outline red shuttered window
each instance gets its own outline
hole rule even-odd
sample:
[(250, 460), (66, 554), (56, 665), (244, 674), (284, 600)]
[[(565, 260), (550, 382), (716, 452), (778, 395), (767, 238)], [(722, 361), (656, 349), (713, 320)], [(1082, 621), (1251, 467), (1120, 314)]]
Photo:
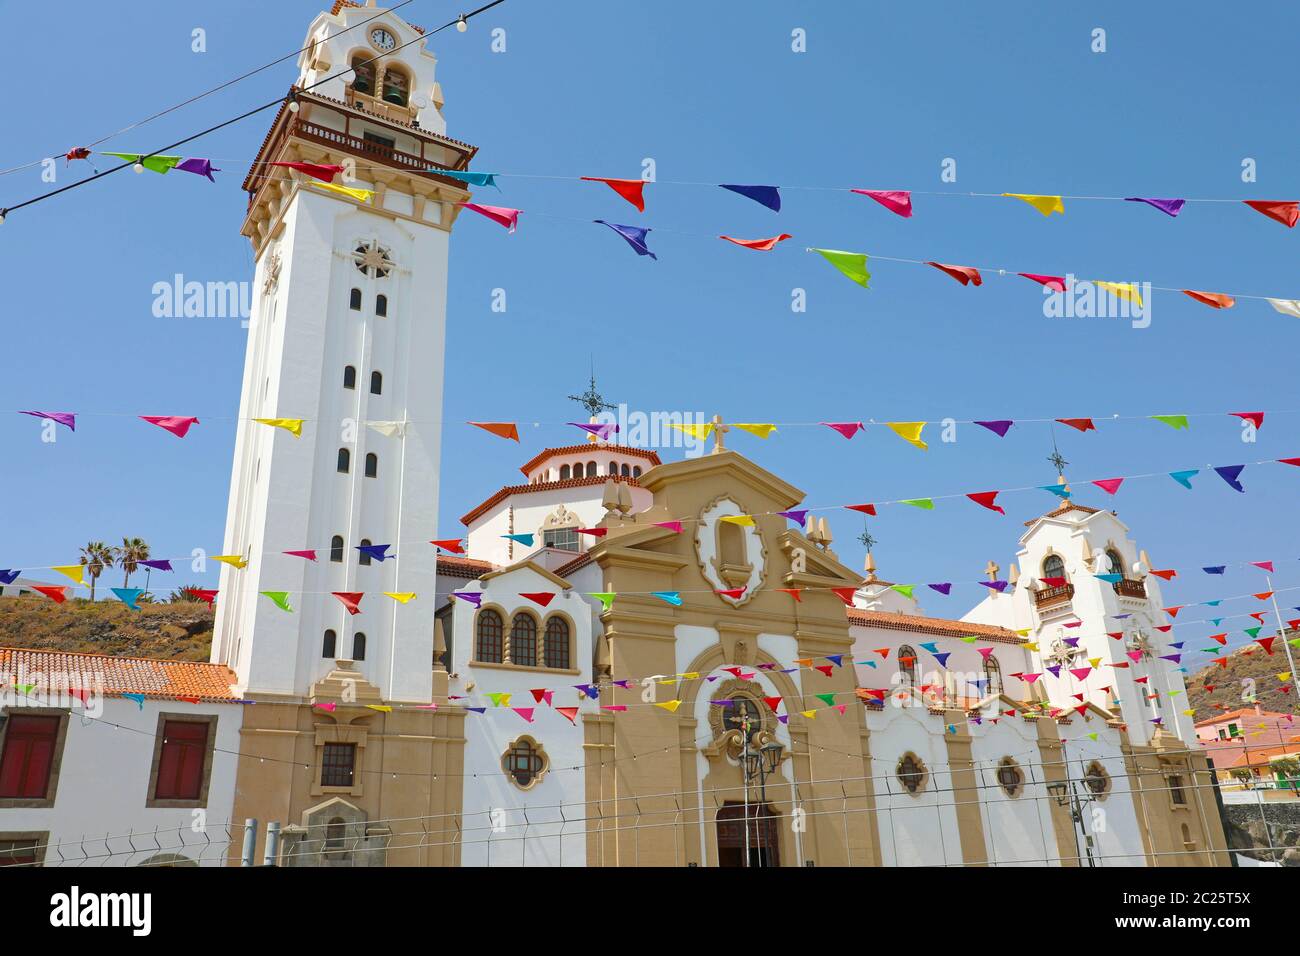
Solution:
[(157, 780), (154, 799), (199, 800), (202, 794), (209, 728), (207, 723), (167, 720), (164, 725), (164, 736), (159, 759)]
[(4, 748), (0, 758), (0, 798), (46, 798), (57, 745), (60, 718), (55, 716), (14, 716), (9, 717), (4, 740)]

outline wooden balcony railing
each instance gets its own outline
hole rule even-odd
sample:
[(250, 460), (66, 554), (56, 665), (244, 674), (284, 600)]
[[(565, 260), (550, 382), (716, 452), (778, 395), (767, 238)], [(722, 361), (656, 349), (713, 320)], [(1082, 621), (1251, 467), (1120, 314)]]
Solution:
[(1112, 586), (1116, 594), (1122, 597), (1127, 597), (1139, 599), (1146, 599), (1147, 596), (1145, 588), (1144, 582), (1140, 580), (1127, 578), (1115, 583)]
[(1071, 602), (1075, 592), (1074, 584), (1068, 583), (1055, 587), (1046, 587), (1038, 589), (1034, 593), (1035, 604), (1038, 609), (1043, 609)]

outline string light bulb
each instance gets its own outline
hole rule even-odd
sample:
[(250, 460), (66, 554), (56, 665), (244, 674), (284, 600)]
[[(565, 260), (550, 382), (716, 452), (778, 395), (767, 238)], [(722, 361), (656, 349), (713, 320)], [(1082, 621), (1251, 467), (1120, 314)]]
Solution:
[(468, 23), (464, 14), (462, 14), (457, 21), (456, 26), (457, 31), (463, 33), (467, 31), (468, 27)]
[(145, 168), (142, 163), (137, 161), (133, 166), (133, 171), (138, 174), (142, 173)]
[(289, 102), (288, 107), (289, 111), (293, 113), (299, 112), (300, 106), (296, 99), (294, 99)]
[(0, 210), (0, 224), (3, 224), (7, 210)]

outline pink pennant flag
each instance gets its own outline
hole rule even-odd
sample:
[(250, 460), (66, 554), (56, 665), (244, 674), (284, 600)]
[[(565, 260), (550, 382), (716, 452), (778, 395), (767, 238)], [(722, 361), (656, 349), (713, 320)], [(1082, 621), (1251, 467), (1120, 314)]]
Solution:
[(517, 226), (517, 220), (522, 210), (517, 209), (466, 202), (458, 204), (464, 208), (474, 211), (507, 228), (508, 232), (513, 233)]
[(865, 425), (861, 422), (821, 422), (820, 424), (824, 425), (836, 431), (846, 439), (852, 439), (859, 430), (864, 430)]
[(1036, 282), (1051, 290), (1058, 292), (1065, 292), (1065, 277), (1024, 273), (1017, 273), (1021, 276)]
[(1271, 561), (1254, 562), (1250, 562), (1251, 565), (1271, 573), (1275, 573), (1274, 563)]
[(138, 416), (143, 420), (164, 429), (179, 438), (184, 438), (191, 426), (200, 423), (196, 417), (171, 416)]
[(659, 527), (667, 529), (680, 534), (683, 530), (682, 522), (678, 521), (669, 521), (667, 522), (658, 522), (652, 523), (654, 527)]
[(850, 189), (852, 193), (863, 195), (871, 198), (886, 208), (903, 218), (910, 218), (913, 213), (910, 191), (900, 190), (880, 190)]
[(1112, 478), (1092, 481), (1091, 483), (1105, 491), (1109, 494), (1114, 495), (1117, 491), (1125, 479), (1121, 477), (1119, 478)]
[(510, 708), (526, 721), (530, 723), (534, 722), (534, 712), (535, 708)]
[(282, 552), (283, 554), (302, 558), (315, 562), (317, 559), (317, 555), (315, 550), (292, 550)]

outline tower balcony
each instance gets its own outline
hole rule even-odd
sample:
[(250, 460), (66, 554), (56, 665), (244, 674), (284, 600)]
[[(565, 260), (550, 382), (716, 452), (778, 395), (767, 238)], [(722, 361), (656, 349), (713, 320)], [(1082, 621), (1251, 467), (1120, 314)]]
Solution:
[(1055, 587), (1044, 587), (1033, 592), (1035, 605), (1038, 610), (1044, 610), (1070, 603), (1075, 593), (1075, 589), (1072, 583), (1067, 582), (1063, 585)]
[(1111, 585), (1118, 597), (1145, 600), (1147, 596), (1144, 581), (1137, 579), (1126, 578)]

